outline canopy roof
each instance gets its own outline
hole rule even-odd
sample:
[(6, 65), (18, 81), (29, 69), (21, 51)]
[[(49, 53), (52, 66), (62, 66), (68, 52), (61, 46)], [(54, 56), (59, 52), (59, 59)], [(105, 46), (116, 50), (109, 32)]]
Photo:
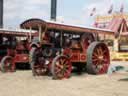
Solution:
[[(16, 30), (4, 29), (0, 29), (0, 34), (5, 35), (9, 35), (18, 36), (25, 37), (29, 35), (30, 34), (30, 30), (22, 30), (20, 29)], [(37, 31), (31, 31), (32, 33), (33, 36), (36, 32)]]
[(64, 24), (53, 22), (51, 22), (47, 21), (49, 22), (40, 19), (34, 18), (30, 19), (29, 19), (23, 22), (20, 26), (21, 28), (28, 29), (32, 28), (33, 29), (39, 29), (39, 26), (43, 27), (47, 27), (47, 29), (58, 30), (70, 32), (74, 32), (78, 33), (82, 32), (82, 33), (86, 32), (93, 33), (103, 34), (114, 35), (114, 32), (108, 29), (93, 28), (85, 27), (70, 25)]

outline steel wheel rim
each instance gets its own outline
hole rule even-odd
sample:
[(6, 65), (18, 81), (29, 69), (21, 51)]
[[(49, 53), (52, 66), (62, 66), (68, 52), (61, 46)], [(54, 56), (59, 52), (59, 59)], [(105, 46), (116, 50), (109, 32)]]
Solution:
[(93, 68), (96, 70), (96, 73), (101, 74), (106, 73), (109, 66), (110, 60), (108, 51), (106, 47), (102, 45), (97, 45), (95, 49), (93, 50), (92, 59)]

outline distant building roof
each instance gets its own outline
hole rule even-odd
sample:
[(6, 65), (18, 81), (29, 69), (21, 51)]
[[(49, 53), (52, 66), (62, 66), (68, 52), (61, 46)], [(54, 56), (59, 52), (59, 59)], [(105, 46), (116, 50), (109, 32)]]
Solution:
[(127, 26), (126, 22), (124, 18), (113, 18), (112, 20), (106, 28), (107, 29), (111, 30), (115, 32), (117, 32), (119, 29), (122, 23), (123, 23), (123, 26), (126, 26), (127, 28)]

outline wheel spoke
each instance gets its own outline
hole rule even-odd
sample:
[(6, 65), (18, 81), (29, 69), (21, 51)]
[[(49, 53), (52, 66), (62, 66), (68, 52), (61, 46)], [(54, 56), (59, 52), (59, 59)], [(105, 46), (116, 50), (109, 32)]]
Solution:
[(103, 62), (106, 63), (107, 61), (106, 57), (105, 59), (104, 57)]
[(62, 65), (58, 62), (56, 62), (55, 66), (60, 69), (62, 69), (63, 65)]
[(60, 60), (59, 60), (61, 65), (63, 65), (66, 60), (64, 58), (60, 58)]
[(98, 58), (96, 65), (102, 64), (101, 63), (101, 62)]
[(93, 62), (98, 61), (98, 58), (93, 58)]
[(100, 52), (98, 48), (96, 50), (98, 57), (100, 54)]
[(65, 65), (68, 65), (70, 63), (66, 60), (65, 59), (63, 64)]
[(57, 74), (60, 73), (61, 69), (55, 69), (55, 73)]
[(100, 70), (99, 71), (100, 75), (101, 74), (106, 72), (108, 68), (108, 64), (104, 64)]
[(97, 56), (94, 54), (93, 53), (92, 59), (94, 59), (98, 58), (98, 54)]
[(64, 65), (66, 61), (66, 59), (64, 59), (60, 62), (62, 62), (62, 65)]
[(106, 50), (103, 50), (103, 54), (104, 56), (106, 52), (107, 54)]
[(100, 45), (99, 50), (101, 57), (103, 55), (103, 51)]
[(99, 56), (97, 52), (96, 51), (92, 54), (97, 57)]
[(64, 67), (67, 69), (71, 67), (72, 66), (68, 64)]

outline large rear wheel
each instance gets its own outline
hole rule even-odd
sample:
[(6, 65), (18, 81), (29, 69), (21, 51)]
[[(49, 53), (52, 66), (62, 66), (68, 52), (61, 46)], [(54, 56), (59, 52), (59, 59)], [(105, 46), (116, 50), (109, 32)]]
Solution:
[(1, 60), (1, 64), (0, 68), (1, 66), (1, 71), (5, 73), (6, 72), (14, 72), (15, 70), (15, 65), (13, 61), (13, 57), (10, 56), (6, 56), (2, 58), (4, 59)]
[(110, 62), (110, 58), (109, 51), (106, 44), (98, 42), (94, 42), (88, 47), (87, 54), (87, 72), (93, 74), (103, 74), (107, 72)]
[(53, 76), (54, 79), (58, 79), (69, 78), (71, 74), (72, 69), (72, 65), (68, 57), (60, 55), (56, 57), (55, 58), (52, 63), (51, 68), (51, 72)]

